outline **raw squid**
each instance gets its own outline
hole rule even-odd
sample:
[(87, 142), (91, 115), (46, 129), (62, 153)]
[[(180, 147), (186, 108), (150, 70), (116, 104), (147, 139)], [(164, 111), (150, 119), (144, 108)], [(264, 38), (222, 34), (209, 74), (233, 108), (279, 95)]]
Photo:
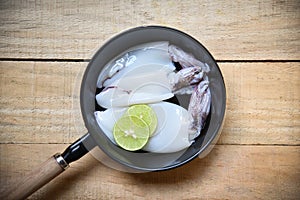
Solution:
[(209, 65), (198, 60), (191, 54), (188, 54), (178, 47), (174, 45), (169, 45), (168, 50), (170, 56), (173, 62), (179, 62), (183, 69), (184, 68), (191, 67), (191, 66), (195, 67), (200, 68), (206, 73), (210, 71)]
[[(112, 128), (116, 121), (126, 110), (128, 106), (135, 104), (148, 104), (153, 108), (157, 115), (159, 123), (156, 132), (149, 140), (142, 150), (158, 153), (169, 153), (182, 150), (190, 146), (193, 142), (195, 138), (199, 136), (204, 126), (207, 117), (210, 111), (211, 97), (209, 86), (209, 82), (207, 74), (210, 70), (208, 64), (202, 62), (198, 60), (192, 55), (185, 52), (177, 46), (171, 45), (167, 42), (157, 42), (141, 45), (133, 48), (125, 52), (107, 65), (99, 76), (98, 83), (98, 87), (103, 89), (96, 97), (97, 103), (102, 107), (107, 109), (104, 111), (96, 111), (95, 116), (100, 127), (110, 140), (114, 142), (112, 132)], [(172, 97), (176, 94), (191, 94), (189, 106), (187, 110), (180, 106), (162, 101)], [(179, 63), (182, 69), (176, 70), (174, 63)]]
[[(191, 117), (187, 110), (182, 107), (175, 104), (170, 103), (166, 102), (160, 102), (153, 104), (149, 104), (153, 109), (157, 116), (158, 120), (158, 124), (156, 130), (153, 135), (149, 140), (147, 144), (143, 148), (143, 150), (151, 152), (162, 153), (170, 153), (179, 151), (190, 146), (192, 142), (189, 137), (188, 131), (190, 124)], [(95, 112), (95, 116), (100, 127), (106, 135), (111, 141), (115, 143), (114, 139), (112, 134), (114, 125), (121, 116), (126, 112), (127, 108), (110, 108), (102, 112), (98, 111)]]

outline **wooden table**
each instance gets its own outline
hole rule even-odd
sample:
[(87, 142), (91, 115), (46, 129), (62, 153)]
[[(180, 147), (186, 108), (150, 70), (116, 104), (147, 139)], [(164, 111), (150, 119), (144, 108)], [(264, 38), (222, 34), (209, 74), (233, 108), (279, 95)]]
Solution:
[(108, 168), (89, 155), (72, 164), (68, 170), (30, 197), (30, 199), (266, 199), (300, 199), (300, 43), (300, 4), (298, 0), (282, 1), (267, 0), (263, 1), (156, 1), (152, 0), (128, 1), (48, 1), (0, 1), (0, 8), (0, 120), (0, 186), (3, 190), (55, 153), (62, 151), (86, 131), (77, 108), (80, 78), (91, 56), (107, 39), (123, 30), (140, 25), (162, 25), (177, 28), (193, 36), (206, 46), (216, 59), (224, 75), (228, 96), (226, 121), (220, 139), (211, 153), (203, 159), (196, 159), (184, 166), (173, 170), (153, 173), (136, 174), (124, 173)]

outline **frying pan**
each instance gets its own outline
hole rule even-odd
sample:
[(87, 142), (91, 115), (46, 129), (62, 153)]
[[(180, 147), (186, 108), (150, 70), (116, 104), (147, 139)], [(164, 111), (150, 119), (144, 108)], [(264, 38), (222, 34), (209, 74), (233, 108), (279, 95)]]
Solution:
[[(6, 193), (5, 199), (24, 199), (47, 183), (68, 168), (70, 163), (75, 161), (93, 149), (98, 149), (120, 167), (110, 167), (129, 172), (149, 172), (173, 169), (186, 163), (197, 157), (202, 158), (208, 154), (216, 142), (221, 132), (224, 119), (226, 103), (226, 92), (223, 78), (220, 70), (215, 60), (205, 47), (192, 37), (181, 31), (172, 28), (159, 26), (143, 26), (127, 30), (115, 36), (109, 40), (98, 50), (89, 63), (84, 74), (81, 85), (80, 98), (81, 113), (88, 132), (78, 140), (73, 143), (61, 154), (56, 154), (50, 158), (39, 167), (26, 176), (17, 184)], [(205, 126), (200, 135), (188, 149), (178, 152), (165, 154), (144, 152), (132, 152), (124, 150), (113, 144), (106, 136), (98, 125), (95, 118), (94, 113), (97, 108), (95, 97), (97, 90), (97, 79), (106, 64), (119, 54), (134, 46), (155, 41), (168, 41), (172, 44), (178, 46), (187, 52), (191, 52), (195, 57), (209, 65), (211, 69), (208, 75), (210, 82), (210, 88), (212, 97), (211, 110)], [(189, 95), (183, 95), (179, 96), (175, 96), (171, 101), (178, 104), (183, 107), (187, 108), (189, 101)], [(109, 165), (109, 163), (103, 163)]]

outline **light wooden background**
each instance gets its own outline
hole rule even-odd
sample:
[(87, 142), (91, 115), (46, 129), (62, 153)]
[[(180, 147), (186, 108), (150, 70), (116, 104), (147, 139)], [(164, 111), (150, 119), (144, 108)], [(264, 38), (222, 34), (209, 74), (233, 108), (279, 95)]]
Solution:
[(277, 0), (253, 1), (156, 1), (152, 0), (126, 1), (76, 1), (31, 1), (0, 1), (0, 190), (4, 190), (13, 183), (56, 152), (60, 152), (79, 137), (86, 131), (77, 109), (80, 81), (80, 77), (93, 53), (109, 38), (123, 30), (140, 25), (163, 25), (177, 28), (197, 38), (215, 57), (224, 75), (228, 96), (226, 121), (218, 143), (210, 154), (202, 160), (196, 159), (182, 167), (169, 171), (141, 174), (130, 174), (117, 171), (106, 167), (89, 155), (74, 163), (66, 172), (32, 195), (29, 199), (194, 199), (300, 199), (300, 37), (300, 2), (296, 0), (281, 1)]

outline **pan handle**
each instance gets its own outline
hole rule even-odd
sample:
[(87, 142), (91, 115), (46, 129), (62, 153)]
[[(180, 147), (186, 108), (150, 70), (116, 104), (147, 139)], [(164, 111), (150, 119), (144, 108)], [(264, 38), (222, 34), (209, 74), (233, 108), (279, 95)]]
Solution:
[[(69, 165), (65, 162), (60, 154), (56, 154), (43, 163), (37, 168), (32, 171), (20, 180), (18, 184), (14, 184), (13, 187), (8, 190), (7, 191), (4, 197), (4, 199), (24, 199), (43, 186), (61, 173), (66, 169)], [(61, 166), (63, 166), (64, 164), (65, 168)], [(64, 163), (63, 165), (61, 164)]]
[(78, 140), (72, 144), (61, 154), (56, 154), (43, 163), (37, 168), (32, 171), (20, 180), (17, 184), (13, 184), (7, 191), (0, 195), (0, 199), (15, 200), (24, 199), (42, 187), (47, 183), (60, 174), (69, 167), (69, 164), (74, 161), (79, 159), (95, 146), (89, 132), (82, 137)]

